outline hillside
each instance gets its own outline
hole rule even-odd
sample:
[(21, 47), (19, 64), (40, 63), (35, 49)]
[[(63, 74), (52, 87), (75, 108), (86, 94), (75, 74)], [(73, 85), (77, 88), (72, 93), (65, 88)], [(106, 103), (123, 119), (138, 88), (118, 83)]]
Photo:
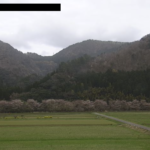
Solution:
[(64, 49), (53, 56), (50, 59), (57, 63), (64, 62), (78, 58), (86, 54), (87, 55), (95, 57), (96, 56), (100, 55), (104, 53), (111, 53), (119, 50), (123, 47), (128, 45), (128, 43), (119, 42), (105, 41), (91, 40), (87, 40), (82, 42), (74, 44)]
[[(1, 86), (4, 85), (2, 86), (12, 85), (18, 81), (18, 79), (34, 74), (39, 76), (43, 76), (50, 72), (51, 72), (56, 68), (57, 64), (51, 61), (45, 60), (43, 59), (42, 61), (36, 60), (31, 58), (29, 54), (24, 54), (21, 52), (15, 49), (10, 45), (1, 41), (0, 42), (0, 82)], [(43, 56), (38, 56), (41, 57)]]
[(10, 45), (1, 41), (0, 42), (0, 72), (1, 70), (0, 77), (0, 82), (1, 86), (11, 86), (15, 84), (16, 85), (23, 85), (24, 78), (29, 77), (27, 76), (32, 76), (31, 80), (30, 78), (28, 82), (29, 85), (32, 80), (32, 82), (37, 80), (49, 73), (50, 73), (55, 70), (59, 63), (64, 62), (78, 58), (85, 55), (86, 54), (92, 56), (97, 56), (103, 53), (110, 53), (118, 50), (128, 44), (124, 43), (118, 42), (109, 42), (111, 41), (106, 42), (94, 40), (89, 40), (78, 43), (77, 43), (66, 48), (61, 51), (53, 56), (41, 56), (35, 53), (29, 53), (25, 54), (15, 49)]
[(149, 102), (150, 96), (149, 90), (150, 86), (150, 82), (149, 78), (150, 74), (150, 69), (143, 70), (129, 71), (123, 71), (118, 70), (110, 69), (105, 72), (85, 71), (83, 73), (83, 68), (88, 68), (88, 64), (95, 59), (87, 56), (85, 56), (74, 60), (67, 63), (61, 63), (56, 71), (48, 75), (41, 80), (28, 87), (22, 92), (19, 94), (12, 94), (11, 99), (19, 98), (25, 100), (30, 99), (34, 99), (40, 101), (44, 99), (63, 99), (71, 101), (79, 99), (90, 100), (103, 99), (107, 100), (114, 99), (124, 100), (145, 99)]
[(127, 47), (123, 47), (123, 48), (116, 52), (107, 54), (101, 55), (95, 58), (94, 61), (89, 64), (88, 71), (103, 72), (107, 71), (108, 69), (121, 70), (126, 71), (141, 70), (150, 69), (150, 35), (148, 35), (142, 38), (141, 39), (141, 40), (130, 43), (129, 43)]
[(61, 63), (55, 72), (46, 76), (46, 77), (41, 80), (30, 86), (22, 93), (18, 95), (14, 95), (14, 98), (20, 98), (25, 100), (29, 98), (32, 98), (39, 101), (43, 99), (47, 99), (51, 98), (58, 99), (74, 100), (79, 99), (88, 99), (92, 100), (99, 99), (123, 99), (127, 100), (140, 99), (147, 99), (148, 102), (150, 97), (149, 91), (150, 85), (149, 75), (150, 77), (150, 36), (148, 35), (139, 40), (126, 45), (128, 46), (123, 46), (119, 51), (115, 51), (111, 53), (102, 54), (96, 57), (93, 57), (86, 55), (70, 61)]
[[(43, 57), (32, 53), (24, 54), (12, 48), (13, 54), (11, 59), (10, 57), (11, 55), (7, 46), (5, 49), (5, 55), (8, 60), (4, 58), (4, 65), (1, 65), (1, 80), (2, 78), (5, 84), (7, 80), (14, 81), (14, 77), (21, 75), (26, 70), (26, 74), (29, 75), (27, 71), (31, 69), (31, 73), (36, 73), (33, 71), (37, 71), (39, 75), (43, 75), (42, 73), (42, 69), (45, 69), (45, 73), (46, 75), (45, 63), (49, 68), (50, 64), (55, 64), (55, 69), (53, 72), (49, 71), (49, 74), (40, 80), (37, 75), (35, 76), (31, 74), (29, 78), (27, 77), (23, 79), (23, 82), (26, 82), (28, 86), (25, 88), (20, 90), (19, 88), (13, 89), (8, 89), (0, 88), (0, 94), (1, 98), (5, 98), (9, 99), (20, 98), (26, 100), (30, 98), (40, 101), (44, 99), (54, 98), (70, 100), (81, 99), (88, 99), (93, 100), (98, 98), (107, 99), (113, 98), (114, 99), (123, 99), (130, 100), (142, 98), (149, 100), (150, 96), (149, 91), (150, 79), (149, 81), (150, 69), (150, 34), (140, 39), (142, 40), (129, 43), (119, 43), (118, 41), (116, 48), (111, 47), (107, 42), (102, 51), (102, 42), (101, 42), (101, 47), (93, 52), (92, 46), (88, 46), (86, 50), (81, 50), (81, 52), (87, 52), (88, 54), (92, 53), (92, 55), (88, 55), (80, 52), (79, 48), (81, 48), (83, 44), (90, 42), (86, 41), (79, 43), (75, 44), (61, 51), (57, 54), (53, 56), (49, 57)], [(56, 59), (59, 55), (61, 56), (59, 61)], [(108, 42), (112, 45), (117, 42)], [(11, 69), (10, 64), (11, 61), (13, 65)], [(72, 54), (72, 52), (76, 58), (75, 60)], [(59, 63), (58, 68), (56, 62)], [(20, 72), (16, 70), (20, 68)], [(69, 61), (66, 60), (69, 56)], [(59, 62), (64, 60), (66, 62)], [(33, 81), (37, 81), (34, 84)], [(110, 46), (106, 46), (107, 44)], [(73, 50), (72, 48), (76, 48)]]

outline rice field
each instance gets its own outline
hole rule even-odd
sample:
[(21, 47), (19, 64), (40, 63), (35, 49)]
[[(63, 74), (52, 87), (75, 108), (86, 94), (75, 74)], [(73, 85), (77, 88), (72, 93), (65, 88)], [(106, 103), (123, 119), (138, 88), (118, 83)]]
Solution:
[(124, 120), (128, 121), (142, 125), (149, 127), (150, 127), (150, 112), (144, 112), (140, 111), (142, 112), (106, 112), (101, 114), (103, 114), (114, 117)]
[(131, 129), (123, 124), (110, 120), (97, 116), (92, 113), (30, 113), (26, 114), (0, 114), (0, 150), (61, 150), (120, 150), (150, 150), (150, 133), (135, 129)]

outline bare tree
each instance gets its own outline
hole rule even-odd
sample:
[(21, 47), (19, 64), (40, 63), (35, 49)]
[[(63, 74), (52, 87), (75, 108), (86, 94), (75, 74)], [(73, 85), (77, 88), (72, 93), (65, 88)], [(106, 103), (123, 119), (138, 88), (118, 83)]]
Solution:
[(40, 106), (40, 104), (36, 101), (33, 99), (28, 99), (26, 103), (25, 109), (27, 110), (25, 111), (33, 112), (34, 111), (38, 111)]
[(141, 110), (150, 110), (150, 103), (147, 103), (146, 100), (141, 100), (140, 102), (140, 106)]
[(55, 101), (57, 108), (56, 106), (56, 111), (61, 111), (65, 112), (68, 111), (72, 111), (73, 109), (73, 104), (71, 102), (60, 99), (61, 100), (57, 100)]
[(11, 112), (23, 112), (24, 110), (24, 104), (21, 100), (18, 99), (10, 101), (11, 109), (10, 108)]
[(11, 107), (9, 102), (8, 102), (4, 100), (3, 100), (1, 101), (0, 102), (0, 112), (2, 113), (6, 113), (10, 111), (10, 107)]
[(74, 111), (81, 112), (85, 111), (84, 110), (83, 106), (84, 100), (76, 100), (72, 102), (74, 107)]
[(82, 106), (84, 109), (84, 111), (93, 111), (94, 109), (94, 105), (93, 101), (87, 100), (82, 102), (83, 105)]
[(98, 99), (94, 101), (94, 106), (96, 111), (104, 111), (108, 109), (108, 107), (107, 102), (103, 100), (98, 100)]
[(128, 102), (129, 108), (131, 110), (140, 110), (140, 102), (137, 100), (133, 100), (132, 102)]

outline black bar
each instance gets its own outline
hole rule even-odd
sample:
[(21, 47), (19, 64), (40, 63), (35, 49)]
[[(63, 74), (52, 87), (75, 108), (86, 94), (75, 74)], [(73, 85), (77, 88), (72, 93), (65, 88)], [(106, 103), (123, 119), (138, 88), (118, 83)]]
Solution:
[(51, 3), (11, 3), (13, 4), (9, 3), (0, 3), (0, 11), (60, 11), (61, 9), (61, 4)]

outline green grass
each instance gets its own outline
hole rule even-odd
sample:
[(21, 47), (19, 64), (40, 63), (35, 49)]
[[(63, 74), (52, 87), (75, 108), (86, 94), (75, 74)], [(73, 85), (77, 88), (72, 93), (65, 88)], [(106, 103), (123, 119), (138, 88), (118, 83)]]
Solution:
[(93, 118), (93, 114), (91, 113), (78, 113), (80, 112), (76, 113), (75, 112), (63, 113), (59, 112), (61, 113), (58, 112), (58, 113), (51, 112), (53, 113), (44, 113), (46, 112), (42, 113), (41, 112), (39, 113), (3, 113), (5, 114), (1, 113), (0, 114), (0, 118), (7, 117), (12, 117), (17, 116), (21, 117), (22, 115), (26, 118), (30, 119), (37, 118), (39, 116), (52, 116), (54, 118), (66, 118), (64, 119), (69, 118)]
[[(30, 114), (24, 114), (25, 118), (21, 119), (11, 119), (6, 120), (1, 117), (0, 122), (0, 150), (60, 150), (150, 150), (150, 133), (145, 133), (139, 130), (132, 129), (127, 127), (122, 124), (106, 119), (97, 116), (91, 113), (32, 113)], [(53, 116), (53, 119), (37, 119), (36, 120), (37, 116)], [(14, 116), (11, 114), (5, 114), (7, 116)], [(0, 114), (2, 117), (4, 114)], [(19, 116), (21, 114), (15, 114)]]
[(103, 113), (103, 114), (111, 116), (124, 120), (135, 123), (140, 124), (145, 126), (150, 127), (150, 112), (105, 112), (107, 113)]

